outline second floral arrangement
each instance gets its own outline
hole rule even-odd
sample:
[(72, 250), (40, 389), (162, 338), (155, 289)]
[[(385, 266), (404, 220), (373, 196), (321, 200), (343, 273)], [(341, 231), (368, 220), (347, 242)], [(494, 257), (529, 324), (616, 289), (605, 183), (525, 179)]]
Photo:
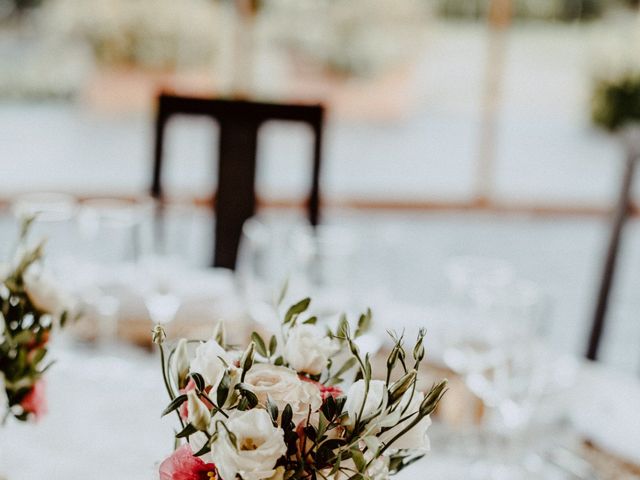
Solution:
[(372, 365), (368, 354), (362, 355), (355, 340), (369, 328), (371, 311), (361, 315), (353, 332), (346, 318), (342, 318), (334, 332), (316, 327), (316, 318), (305, 314), (311, 301), (305, 298), (287, 310), (282, 321), (281, 333), (265, 339), (255, 332), (247, 349), (238, 349), (226, 344), (224, 330), (221, 325), (207, 342), (192, 342), (182, 339), (169, 352), (165, 351), (165, 334), (161, 327), (154, 329), (154, 342), (160, 345), (164, 382), (171, 401), (163, 414), (176, 414), (180, 427), (176, 439), (176, 451), (160, 465), (160, 480), (197, 480), (201, 479), (242, 480), (334, 479), (383, 480), (396, 473), (424, 455), (430, 449), (426, 431), (431, 423), (430, 416), (445, 392), (446, 380), (436, 384), (427, 393), (417, 390), (417, 376), (425, 354), (423, 343), (425, 334), (421, 331), (411, 350), (405, 350), (402, 337), (394, 337), (394, 345), (387, 358), (384, 378), (372, 379)]

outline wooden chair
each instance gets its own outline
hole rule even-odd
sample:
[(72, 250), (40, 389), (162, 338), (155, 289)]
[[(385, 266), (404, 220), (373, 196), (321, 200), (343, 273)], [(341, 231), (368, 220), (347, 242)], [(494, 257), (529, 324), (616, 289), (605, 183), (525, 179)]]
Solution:
[(637, 162), (640, 157), (640, 130), (636, 128), (631, 128), (622, 133), (625, 149), (625, 169), (620, 186), (618, 200), (613, 215), (609, 237), (596, 304), (593, 315), (589, 338), (585, 356), (591, 360), (597, 360), (602, 337), (605, 329), (610, 295), (614, 283), (619, 251), (623, 236), (624, 227), (627, 221), (632, 203), (632, 185)]
[(164, 136), (167, 123), (172, 116), (182, 114), (211, 117), (219, 126), (218, 177), (214, 208), (216, 212), (214, 252), (212, 266), (235, 269), (243, 223), (256, 212), (255, 178), (258, 132), (263, 123), (270, 120), (294, 121), (306, 124), (312, 129), (314, 137), (312, 176), (307, 205), (308, 220), (314, 226), (318, 225), (320, 200), (319, 182), (324, 114), (324, 108), (319, 105), (288, 105), (229, 100), (183, 97), (163, 93), (158, 98), (155, 134), (153, 177), (151, 188), (151, 195), (158, 200), (163, 199), (162, 177)]

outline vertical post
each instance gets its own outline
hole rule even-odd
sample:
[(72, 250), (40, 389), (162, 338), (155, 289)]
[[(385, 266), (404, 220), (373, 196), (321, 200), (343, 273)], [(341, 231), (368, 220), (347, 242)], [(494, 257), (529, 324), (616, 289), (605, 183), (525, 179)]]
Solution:
[(314, 140), (312, 174), (312, 182), (310, 195), (308, 200), (309, 204), (308, 207), (310, 224), (315, 227), (319, 224), (320, 198), (319, 186), (320, 182), (320, 169), (322, 154), (322, 146), (323, 140), (322, 135), (323, 131), (324, 111), (321, 111), (319, 115), (320, 119), (313, 125)]
[(505, 59), (507, 44), (507, 31), (511, 22), (512, 12), (512, 0), (491, 0), (488, 15), (488, 25), (489, 33), (484, 89), (481, 104), (481, 117), (476, 178), (476, 200), (481, 206), (489, 203), (492, 191), (493, 172), (495, 163), (498, 122), (498, 113), (502, 92)]
[(611, 290), (614, 284), (615, 274), (624, 227), (628, 217), (631, 204), (631, 191), (636, 162), (640, 154), (640, 131), (636, 127), (623, 132), (623, 138), (625, 146), (626, 163), (610, 233), (594, 314), (586, 354), (586, 358), (590, 360), (597, 360), (600, 345), (604, 331)]

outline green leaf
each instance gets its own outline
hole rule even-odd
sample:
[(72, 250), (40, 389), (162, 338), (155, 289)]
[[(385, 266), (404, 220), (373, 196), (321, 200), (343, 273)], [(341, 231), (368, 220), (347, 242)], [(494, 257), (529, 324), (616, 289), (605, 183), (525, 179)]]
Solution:
[(223, 407), (226, 402), (228, 397), (230, 387), (231, 379), (229, 372), (225, 370), (225, 373), (222, 378), (216, 392), (216, 400), (219, 407)]
[(332, 469), (331, 468), (330, 476), (332, 476), (336, 474), (340, 468), (341, 459), (341, 455), (338, 455)]
[(295, 317), (307, 310), (310, 304), (311, 299), (307, 297), (290, 307), (285, 316), (283, 324), (289, 324)]
[(275, 354), (277, 349), (277, 339), (275, 335), (273, 335), (270, 340), (269, 345), (269, 356), (271, 356)]
[(279, 413), (278, 408), (276, 404), (272, 402), (270, 398), (267, 398), (267, 403), (266, 407), (274, 423), (277, 423)]
[(325, 416), (322, 411), (320, 411), (318, 417), (318, 423), (317, 436), (322, 437), (325, 433), (328, 426), (329, 422)]
[(303, 322), (303, 324), (307, 324), (314, 325), (316, 324), (318, 319), (317, 318), (316, 316), (312, 316)]
[(352, 448), (350, 451), (353, 460), (356, 467), (359, 472), (364, 472), (365, 466), (366, 468), (366, 463), (367, 463), (362, 452), (356, 448)]
[(69, 315), (68, 311), (64, 311), (61, 315), (60, 320), (60, 326), (63, 327), (65, 326), (68, 320)]
[(258, 398), (247, 384), (239, 383), (235, 387), (247, 401), (247, 405), (249, 408), (253, 408), (259, 404)]
[(193, 379), (193, 380), (195, 384), (198, 391), (203, 391), (205, 387), (205, 381), (203, 377), (200, 373), (194, 372), (193, 372), (188, 375)]
[(187, 399), (187, 395), (185, 394), (181, 394), (172, 400), (168, 406), (164, 409), (161, 415), (162, 417), (175, 410), (179, 408)]
[(343, 312), (343, 314), (341, 314), (337, 329), (337, 336), (344, 338), (349, 338), (350, 336), (350, 330), (348, 321), (346, 316)]
[(355, 365), (357, 361), (355, 357), (350, 357), (334, 375), (334, 377), (340, 377), (349, 370)]
[(201, 449), (194, 453), (192, 455), (198, 457), (210, 452), (211, 450), (210, 442), (206, 442)]
[(292, 424), (293, 413), (292, 408), (290, 404), (287, 404), (283, 410), (282, 414), (281, 423), (282, 427), (286, 429), (289, 429), (290, 424)]
[(357, 327), (354, 338), (357, 338), (365, 333), (369, 330), (371, 323), (372, 313), (370, 309), (367, 309), (366, 313), (362, 314), (359, 318)]
[(185, 428), (178, 433), (176, 434), (176, 438), (183, 438), (192, 435), (198, 431), (193, 425), (189, 423), (185, 427)]
[(246, 397), (242, 397), (239, 402), (237, 406), (237, 410), (241, 411), (245, 411), (249, 409), (249, 403), (247, 398)]
[(47, 352), (46, 348), (42, 348), (37, 350), (33, 357), (32, 362), (34, 365), (38, 365), (42, 360), (46, 354)]
[(252, 332), (251, 337), (251, 338), (255, 344), (257, 352), (263, 357), (269, 357), (265, 343), (261, 336), (256, 332)]
[(289, 283), (289, 279), (286, 279), (281, 289), (277, 299), (276, 306), (280, 306), (284, 300), (288, 291)]

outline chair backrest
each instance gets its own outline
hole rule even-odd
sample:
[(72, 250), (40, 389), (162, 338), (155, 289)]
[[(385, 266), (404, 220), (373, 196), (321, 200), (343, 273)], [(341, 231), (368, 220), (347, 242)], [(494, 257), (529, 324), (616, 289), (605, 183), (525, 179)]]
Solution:
[(294, 121), (307, 124), (312, 130), (314, 136), (312, 176), (307, 205), (309, 223), (314, 226), (318, 225), (320, 200), (319, 183), (324, 115), (324, 108), (319, 105), (287, 105), (244, 101), (182, 97), (163, 93), (158, 98), (157, 113), (155, 129), (154, 162), (151, 193), (154, 198), (161, 199), (163, 195), (162, 176), (164, 136), (167, 122), (173, 115), (184, 114), (210, 117), (219, 124), (219, 144), (217, 192), (215, 198), (216, 221), (213, 266), (235, 269), (243, 223), (254, 214), (256, 209), (255, 178), (258, 132), (263, 123), (270, 120)]

